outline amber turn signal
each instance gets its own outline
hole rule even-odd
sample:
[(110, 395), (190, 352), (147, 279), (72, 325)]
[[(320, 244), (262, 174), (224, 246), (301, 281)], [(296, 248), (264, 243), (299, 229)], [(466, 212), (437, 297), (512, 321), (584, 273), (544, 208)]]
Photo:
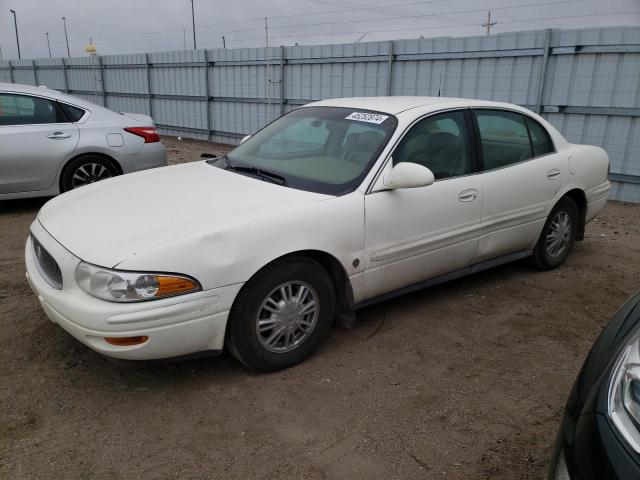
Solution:
[(157, 292), (154, 296), (159, 297), (170, 296), (197, 290), (199, 289), (199, 285), (192, 280), (182, 277), (159, 276), (157, 276), (158, 288)]
[(131, 337), (105, 337), (106, 342), (116, 346), (131, 346), (138, 345), (144, 343), (148, 340), (149, 336), (133, 336)]

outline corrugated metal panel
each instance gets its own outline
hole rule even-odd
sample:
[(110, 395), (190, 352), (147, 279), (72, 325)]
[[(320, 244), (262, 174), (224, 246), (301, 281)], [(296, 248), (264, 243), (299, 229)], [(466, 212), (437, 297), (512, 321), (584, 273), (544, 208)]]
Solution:
[(263, 104), (242, 102), (215, 102), (211, 111), (211, 128), (218, 131), (241, 134), (253, 133), (267, 123), (279, 115), (278, 105), (272, 105), (272, 114), (269, 118), (269, 109), (267, 104)]
[[(103, 70), (103, 75), (105, 86), (105, 91), (116, 93), (147, 93), (147, 83), (146, 62), (145, 55), (141, 54), (131, 54), (129, 55), (108, 56), (102, 57), (102, 62), (105, 67)], [(118, 68), (119, 65), (132, 66), (128, 68)]]
[(193, 100), (153, 99), (152, 101), (153, 115), (155, 121), (160, 124), (169, 125), (174, 125), (188, 128), (203, 129), (207, 129), (206, 114), (206, 103)]
[(61, 59), (40, 59), (35, 61), (37, 68), (38, 85), (43, 85), (49, 88), (59, 90), (65, 90), (65, 84), (63, 67)]
[[(100, 58), (104, 67), (100, 73), (96, 58), (38, 59), (34, 75), (32, 60), (0, 61), (0, 80), (43, 85), (63, 90), (68, 87), (72, 93), (92, 101), (102, 102), (102, 80), (106, 91), (105, 104), (114, 110), (152, 113), (162, 132), (236, 144), (245, 133), (252, 133), (279, 115), (309, 101), (334, 97), (393, 95), (436, 95), (505, 101), (533, 108), (540, 103), (547, 118), (572, 142), (600, 145), (610, 153), (612, 173), (630, 176), (634, 180), (640, 173), (640, 27), (609, 27), (552, 31), (546, 73), (542, 79), (546, 31), (513, 32), (489, 36), (428, 38), (329, 45), (258, 48), (206, 50), (197, 50), (107, 56)], [(610, 197), (627, 201), (640, 201), (640, 185), (617, 181)], [(270, 63), (265, 71), (265, 57)]]
[(149, 103), (147, 99), (124, 96), (110, 95), (106, 97), (107, 99), (106, 107), (117, 112), (122, 112), (141, 113), (149, 115), (152, 113), (149, 110)]

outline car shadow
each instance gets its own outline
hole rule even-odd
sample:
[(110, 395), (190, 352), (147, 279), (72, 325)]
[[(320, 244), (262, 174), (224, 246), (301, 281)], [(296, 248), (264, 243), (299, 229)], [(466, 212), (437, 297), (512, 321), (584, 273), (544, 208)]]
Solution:
[(37, 198), (30, 198), (0, 201), (0, 214), (21, 214), (31, 212), (37, 212), (46, 202), (53, 197), (39, 197)]

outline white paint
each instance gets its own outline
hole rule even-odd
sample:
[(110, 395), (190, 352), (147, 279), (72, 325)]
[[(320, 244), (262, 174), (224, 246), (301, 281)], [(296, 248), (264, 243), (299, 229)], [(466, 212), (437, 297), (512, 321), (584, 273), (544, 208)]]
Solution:
[[(228, 312), (239, 289), (263, 266), (294, 251), (315, 250), (330, 254), (343, 266), (357, 302), (497, 256), (533, 247), (551, 208), (568, 190), (584, 191), (588, 202), (586, 220), (592, 219), (604, 205), (609, 188), (607, 154), (600, 148), (570, 144), (541, 117), (514, 105), (456, 99), (394, 97), (382, 98), (325, 100), (312, 105), (340, 106), (395, 114), (399, 122), (396, 131), (358, 188), (347, 195), (336, 197), (292, 189), (227, 171), (200, 162), (137, 173), (93, 184), (57, 197), (44, 205), (31, 231), (60, 264), (64, 279), (64, 291), (55, 290), (43, 281), (35, 268), (29, 242), (25, 251), (28, 276), (48, 316), (96, 351), (123, 358), (154, 358), (175, 356), (200, 350), (222, 348)], [(391, 155), (397, 142), (416, 120), (442, 109), (476, 107), (506, 108), (532, 116), (548, 129), (558, 152), (497, 170), (435, 181), (424, 167), (401, 163), (392, 169)], [(202, 283), (203, 292), (137, 304), (116, 304), (92, 298), (77, 287), (72, 273), (81, 259), (101, 266), (138, 271), (171, 272), (190, 275)], [(99, 339), (107, 333), (147, 335), (153, 340), (139, 347), (114, 347)], [(568, 156), (575, 157), (575, 175), (568, 175)]]

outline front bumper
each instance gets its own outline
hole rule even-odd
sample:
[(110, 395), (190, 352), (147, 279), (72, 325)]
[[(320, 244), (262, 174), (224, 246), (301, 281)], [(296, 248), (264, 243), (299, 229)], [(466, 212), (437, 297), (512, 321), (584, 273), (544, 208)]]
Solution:
[(584, 414), (577, 417), (572, 416), (567, 409), (564, 414), (549, 471), (549, 480), (637, 480), (640, 476), (640, 468), (630, 455), (626, 447), (614, 432), (611, 426), (605, 417), (598, 413)]
[[(27, 241), (25, 249), (26, 276), (46, 315), (79, 341), (103, 355), (126, 360), (151, 360), (178, 357), (205, 351), (220, 351), (223, 347), (226, 324), (230, 308), (242, 284), (238, 284), (149, 302), (124, 303), (109, 302), (90, 296), (77, 286), (74, 276), (75, 269), (81, 260), (61, 246), (36, 220), (31, 227), (31, 233), (57, 262), (62, 273), (63, 287), (59, 290), (49, 285), (38, 270), (33, 252), (31, 236)], [(146, 336), (150, 338), (144, 343), (132, 346), (116, 346), (107, 342), (104, 337), (129, 337)]]

